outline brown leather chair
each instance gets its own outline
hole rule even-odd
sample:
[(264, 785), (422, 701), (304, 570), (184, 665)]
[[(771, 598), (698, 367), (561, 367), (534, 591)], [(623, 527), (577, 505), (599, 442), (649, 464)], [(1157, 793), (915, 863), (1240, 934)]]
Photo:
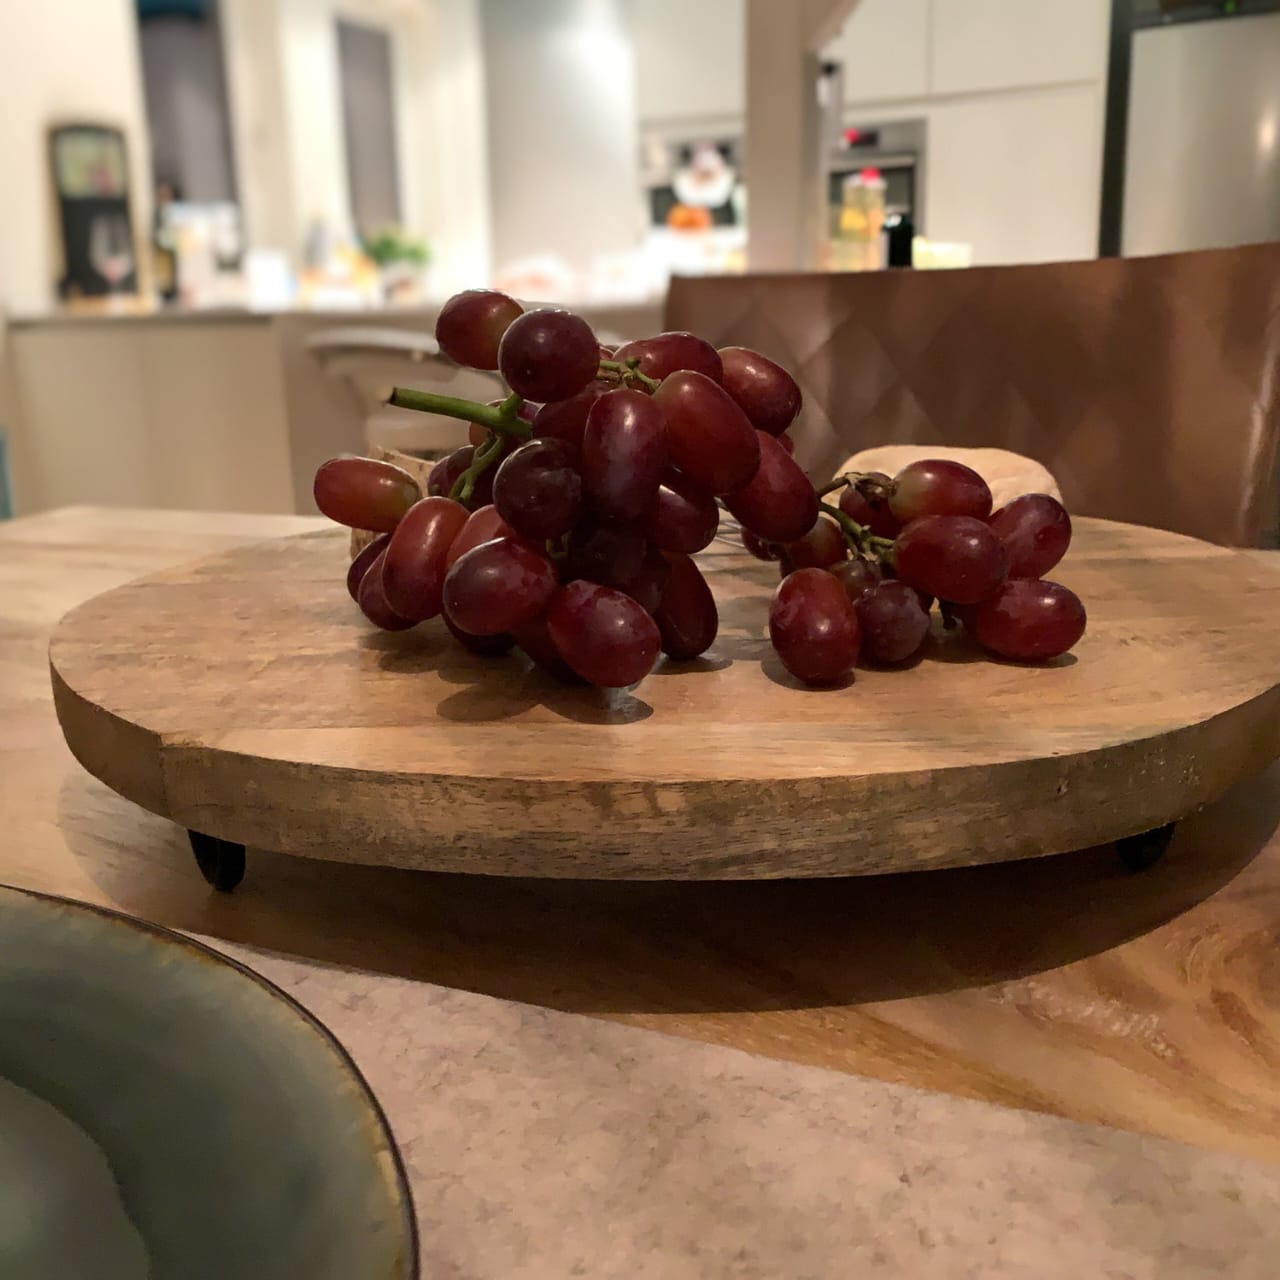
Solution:
[(756, 347), (797, 373), (806, 403), (793, 432), (798, 458), (814, 476), (825, 476), (855, 449), (895, 442), (1001, 447), (1034, 457), (1055, 473), (1069, 507), (1078, 513), (1157, 526), (1235, 546), (1275, 540), (1277, 438), (1280, 433), (1280, 244), (1148, 258), (968, 270), (686, 278), (672, 280), (665, 327), (692, 330), (717, 344)]

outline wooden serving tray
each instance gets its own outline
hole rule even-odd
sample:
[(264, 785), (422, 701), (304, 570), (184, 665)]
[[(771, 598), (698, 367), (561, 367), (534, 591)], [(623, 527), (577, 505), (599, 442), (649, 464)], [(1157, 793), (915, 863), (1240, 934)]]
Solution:
[(716, 544), (702, 559), (721, 607), (721, 635), (706, 659), (659, 669), (629, 693), (560, 685), (517, 656), (484, 660), (465, 654), (437, 620), (396, 636), (372, 631), (346, 595), (347, 533), (337, 529), (237, 549), (115, 589), (77, 608), (58, 625), (49, 650), (57, 712), (68, 743), (85, 768), (128, 798), (191, 829), (216, 848), (223, 841), (342, 861), (503, 875), (629, 878), (815, 877), (971, 864), (1049, 854), (1144, 832), (1184, 815), (1280, 754), (1280, 575), (1242, 554), (1153, 529), (1078, 519), (1074, 546), (1057, 573), (1088, 605), (1090, 629), (1072, 654), (1040, 668), (982, 658), (960, 637), (939, 637), (929, 656), (907, 671), (863, 671), (841, 690), (804, 690), (783, 671), (764, 636), (776, 569)]

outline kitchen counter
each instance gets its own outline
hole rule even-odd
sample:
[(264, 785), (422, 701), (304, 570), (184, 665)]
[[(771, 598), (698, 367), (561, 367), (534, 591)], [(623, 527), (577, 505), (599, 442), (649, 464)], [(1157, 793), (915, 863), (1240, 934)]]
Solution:
[(73, 763), (52, 715), (45, 650), (55, 620), (78, 602), (140, 574), (247, 541), (316, 526), (300, 518), (70, 509), (0, 525), (0, 882), (76, 897), (202, 935), (284, 985), (346, 1042), (386, 1106), (412, 1175), (429, 1276), (1066, 1276), (1270, 1277), (1280, 1244), (1280, 1001), (1272, 973), (1280, 908), (1280, 770), (1273, 769), (1182, 824), (1165, 860), (1138, 876), (1123, 871), (1111, 847), (996, 867), (821, 882), (695, 885), (497, 881), (321, 863), (251, 849), (247, 881), (231, 897), (213, 893), (196, 872), (182, 831), (112, 794)]

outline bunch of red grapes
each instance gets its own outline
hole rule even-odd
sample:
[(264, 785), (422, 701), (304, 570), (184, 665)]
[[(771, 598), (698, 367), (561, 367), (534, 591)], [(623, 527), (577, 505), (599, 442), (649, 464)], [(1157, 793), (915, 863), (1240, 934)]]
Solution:
[(389, 403), (468, 420), (471, 443), (436, 463), (424, 495), (411, 475), (388, 462), (356, 457), (333, 458), (317, 471), (314, 493), (319, 510), (338, 522), (374, 536), (349, 565), (348, 589), (370, 622), (400, 631), (439, 615), (460, 643), (477, 654), (500, 654), (517, 645), (541, 667), (604, 687), (629, 687), (651, 671), (660, 652), (675, 660), (693, 659), (711, 647), (719, 627), (715, 598), (693, 558), (717, 536), (722, 508), (735, 517), (751, 554), (781, 563), (783, 578), (769, 609), (769, 634), (782, 665), (806, 684), (846, 681), (861, 657), (882, 665), (908, 662), (925, 646), (935, 599), (948, 627), (962, 625), (984, 648), (1007, 659), (1043, 660), (1066, 652), (1083, 634), (1086, 612), (1070, 589), (1042, 579), (1067, 551), (1070, 516), (1052, 496), (1027, 494), (992, 514), (992, 494), (981, 476), (956, 461), (916, 461), (896, 475), (841, 476), (818, 492), (796, 462), (786, 432), (801, 408), (801, 390), (786, 369), (741, 346), (716, 349), (690, 333), (665, 333), (614, 349), (600, 345), (584, 319), (555, 307), (527, 311), (504, 293), (476, 289), (455, 296), (442, 309), (435, 332), (442, 351), (461, 365), (500, 372), (512, 394), (488, 405), (417, 391), (396, 390)]

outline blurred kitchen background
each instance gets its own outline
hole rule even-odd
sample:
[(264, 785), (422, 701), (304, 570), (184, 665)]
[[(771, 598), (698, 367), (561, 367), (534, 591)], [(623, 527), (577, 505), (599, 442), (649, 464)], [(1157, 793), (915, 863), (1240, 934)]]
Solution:
[(0, 422), (10, 429), (9, 505), (29, 510), (77, 500), (269, 510), (305, 507), (296, 439), (305, 429), (304, 350), (350, 352), (340, 321), (394, 329), (384, 348), (428, 329), (434, 306), (458, 288), (486, 285), (580, 309), (610, 338), (656, 331), (672, 274), (960, 267), (1158, 253), (1280, 238), (1280, 2), (1272, 0), (451, 0), (4, 0), (0, 5), (0, 353)]

